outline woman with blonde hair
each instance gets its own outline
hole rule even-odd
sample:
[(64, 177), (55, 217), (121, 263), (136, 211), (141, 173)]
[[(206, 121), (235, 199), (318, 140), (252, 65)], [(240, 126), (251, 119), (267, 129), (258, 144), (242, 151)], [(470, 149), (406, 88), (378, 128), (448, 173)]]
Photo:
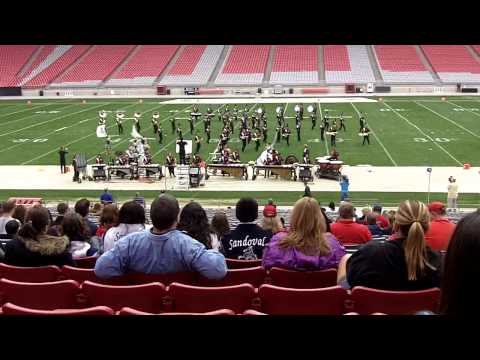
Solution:
[(345, 255), (345, 249), (332, 234), (326, 232), (326, 221), (318, 203), (314, 198), (308, 197), (304, 197), (297, 201), (292, 211), (289, 231), (276, 233), (267, 245), (263, 253), (262, 264), (264, 268), (278, 267), (296, 270), (321, 270), (329, 268), (336, 268), (341, 260)]
[(269, 230), (274, 234), (284, 230), (282, 223), (277, 215), (277, 211), (276, 206), (272, 205), (273, 204), (269, 204), (264, 207), (263, 213), (262, 228), (265, 230)]
[[(395, 215), (395, 220), (393, 230), (395, 234), (395, 240), (380, 242), (371, 241), (361, 248), (346, 261), (346, 272), (347, 282), (350, 287), (363, 286), (379, 289), (404, 291), (425, 289), (440, 286), (441, 255), (429, 249), (425, 241), (425, 233), (428, 229), (430, 217), (427, 206), (419, 201), (407, 200), (401, 203)], [(343, 270), (339, 268), (339, 277)]]

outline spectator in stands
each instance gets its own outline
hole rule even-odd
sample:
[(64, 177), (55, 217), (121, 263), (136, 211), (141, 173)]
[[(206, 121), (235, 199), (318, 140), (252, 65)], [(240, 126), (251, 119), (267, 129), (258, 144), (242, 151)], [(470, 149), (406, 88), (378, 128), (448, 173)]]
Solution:
[(428, 206), (431, 218), (429, 228), (425, 235), (425, 239), (428, 245), (434, 250), (439, 251), (443, 251), (447, 249), (450, 240), (452, 236), (455, 229), (455, 225), (446, 217), (446, 209), (445, 205), (441, 202), (433, 202)]
[(69, 213), (64, 216), (61, 228), (62, 228), (62, 235), (67, 236), (70, 242), (69, 251), (72, 255), (73, 260), (74, 259), (87, 256), (92, 256), (96, 254), (98, 250), (91, 245), (87, 231), (88, 231), (84, 222), (80, 215), (76, 213)]
[(326, 221), (326, 231), (329, 233), (331, 233), (331, 227), (332, 221), (328, 216), (326, 211), (322, 206), (320, 209)]
[(15, 210), (16, 204), (14, 200), (10, 200), (3, 203), (3, 213), (1, 217), (0, 218), (0, 234), (6, 234), (5, 227), (6, 223), (14, 219), (12, 216)]
[[(230, 226), (226, 213), (222, 211), (217, 211), (214, 215), (211, 221), (211, 229), (217, 236), (219, 240), (223, 238), (226, 234), (230, 233)], [(219, 243), (219, 251), (223, 252), (223, 248), (221, 240)]]
[(105, 252), (113, 248), (116, 242), (123, 237), (131, 233), (137, 232), (145, 230), (145, 223), (146, 219), (145, 215), (145, 211), (143, 207), (134, 201), (130, 201), (123, 204), (119, 212), (118, 225), (109, 229), (105, 234), (103, 244), (103, 249)]
[(11, 265), (18, 266), (36, 266), (55, 265), (59, 266), (68, 265), (74, 265), (71, 254), (68, 251), (69, 241), (67, 237), (58, 237), (45, 234), (49, 223), (49, 217), (47, 209), (43, 207), (33, 207), (28, 210), (25, 218), (25, 222), (20, 229), (16, 238), (8, 242), (5, 246), (5, 255), (4, 262)]
[(52, 226), (59, 225), (61, 225), (63, 221), (64, 216), (69, 209), (68, 205), (65, 203), (59, 203), (57, 206), (57, 212), (58, 214), (54, 221), (53, 220)]
[(359, 224), (354, 221), (354, 209), (352, 204), (348, 203), (341, 203), (339, 210), (339, 217), (336, 223), (331, 224), (332, 234), (343, 244), (362, 244), (367, 242), (371, 239), (372, 235), (368, 229), (366, 225)]
[(17, 205), (14, 210), (12, 217), (20, 222), (21, 225), (22, 223), (23, 225), (25, 217), (27, 208), (23, 205)]
[(93, 236), (96, 232), (98, 226), (92, 222), (88, 219), (88, 215), (90, 210), (90, 201), (87, 199), (83, 198), (83, 199), (78, 200), (75, 205), (75, 212), (79, 214), (84, 220), (87, 226), (88, 232), (88, 237), (89, 237)]
[(101, 194), (100, 198), (100, 202), (104, 205), (113, 203), (114, 199), (113, 200), (113, 196), (108, 190), (108, 188), (105, 188), (103, 193)]
[(108, 278), (122, 275), (129, 271), (141, 272), (149, 274), (153, 274), (170, 272), (195, 271), (210, 279), (222, 279), (226, 274), (227, 270), (225, 258), (221, 253), (213, 250), (207, 250), (204, 245), (180, 231), (176, 229), (178, 215), (180, 211), (178, 201), (170, 195), (162, 195), (151, 203), (150, 214), (153, 225), (152, 229), (130, 234), (119, 240), (111, 250), (103, 254), (96, 262), (95, 271), (96, 275), (102, 278)]
[(5, 240), (10, 240), (16, 237), (17, 234), (20, 227), (20, 222), (15, 219), (7, 222), (5, 226), (6, 234), (0, 234), (0, 239)]
[(245, 260), (255, 260), (262, 258), (263, 248), (270, 239), (272, 235), (272, 231), (264, 230), (255, 223), (258, 216), (258, 204), (256, 200), (248, 197), (244, 197), (239, 200), (236, 205), (236, 216), (240, 223), (230, 234), (225, 235), (222, 239), (223, 247), (227, 258), (231, 258)]
[(372, 211), (375, 217), (376, 217), (376, 221), (379, 227), (383, 230), (389, 229), (390, 225), (388, 221), (382, 214), (382, 206), (377, 204), (373, 206)]
[(119, 215), (119, 210), (115, 204), (110, 204), (105, 206), (104, 207), (100, 215), (100, 219), (99, 220), (100, 224), (96, 232), (96, 236), (103, 239), (106, 232), (111, 228), (118, 225)]
[(328, 205), (328, 209), (326, 209), (328, 213), (329, 212), (336, 212), (336, 209), (335, 204), (332, 200)]
[(372, 214), (368, 214), (370, 215), (367, 215), (367, 226), (372, 236), (383, 236), (384, 234), (384, 232), (380, 228), (377, 223), (376, 221), (376, 217)]
[[(440, 279), (441, 257), (439, 253), (432, 251), (425, 242), (424, 235), (428, 227), (430, 218), (427, 207), (421, 202), (408, 200), (401, 203), (396, 214), (395, 229), (397, 236), (395, 240), (382, 242), (370, 242), (361, 248), (350, 257), (346, 263), (346, 271), (347, 281), (350, 287), (363, 286), (379, 289), (404, 291), (425, 289), (440, 286)], [(345, 270), (340, 268), (339, 275), (343, 274)]]
[(103, 208), (103, 204), (99, 203), (95, 203), (93, 207), (92, 212), (94, 216), (100, 216), (101, 214), (101, 212)]
[(139, 204), (143, 207), (145, 207), (145, 198), (142, 196), (140, 196), (139, 192), (136, 192), (135, 196), (133, 200), (135, 202)]
[(276, 207), (272, 204), (268, 204), (263, 208), (263, 213), (262, 228), (265, 230), (271, 231), (273, 235), (274, 234), (284, 230), (281, 222), (277, 215), (277, 211)]
[(326, 234), (326, 220), (321, 212), (319, 204), (314, 198), (304, 197), (296, 202), (292, 212), (289, 232), (283, 231), (275, 234), (265, 248), (262, 260), (262, 264), (264, 268), (279, 267), (297, 270), (321, 270), (329, 268), (337, 268), (341, 258), (345, 256), (345, 249), (332, 234)]
[(201, 243), (208, 249), (213, 249), (218, 251), (220, 246), (220, 241), (215, 233), (211, 231), (206, 213), (202, 206), (196, 202), (192, 201), (184, 206), (180, 214), (179, 223), (178, 221), (177, 229), (185, 233)]
[(441, 297), (440, 312), (443, 314), (461, 316), (471, 316), (478, 312), (478, 297), (480, 291), (477, 285), (480, 273), (480, 209), (462, 218), (458, 223), (449, 244), (445, 259), (441, 289), (442, 290)]
[(367, 225), (367, 216), (371, 213), (371, 209), (369, 208), (363, 208), (361, 211), (362, 215), (361, 217), (357, 217), (356, 221), (357, 223)]

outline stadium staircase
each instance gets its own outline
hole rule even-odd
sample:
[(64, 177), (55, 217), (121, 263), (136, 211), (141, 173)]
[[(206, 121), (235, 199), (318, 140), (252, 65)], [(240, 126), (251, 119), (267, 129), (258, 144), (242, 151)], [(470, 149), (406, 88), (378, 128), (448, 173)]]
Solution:
[(319, 45), (318, 48), (318, 58), (319, 62), (318, 67), (318, 77), (320, 85), (325, 86), (326, 84), (325, 77), (325, 73), (324, 54), (324, 47), (323, 45)]
[(131, 60), (142, 47), (142, 45), (137, 45), (131, 50), (123, 60), (119, 62), (105, 79), (100, 83), (99, 87), (105, 87), (105, 85), (117, 72), (120, 69)]
[(40, 45), (42, 46), (38, 46), (31, 56), (25, 63), (21, 68), (19, 72), (17, 73), (17, 77), (20, 79), (24, 76), (34, 62), (35, 62), (39, 55), (45, 47), (44, 45)]
[(263, 86), (268, 86), (270, 81), (272, 67), (273, 65), (274, 56), (276, 49), (276, 45), (272, 45), (270, 49), (269, 55), (265, 71), (263, 82)]
[(476, 59), (476, 61), (480, 63), (480, 46), (477, 47), (477, 52), (473, 46), (465, 45), (467, 49), (471, 54), (474, 59)]
[(373, 71), (377, 85), (382, 85), (384, 84), (384, 80), (380, 71), (378, 62), (374, 51), (372, 47), (372, 45), (367, 45), (366, 47), (369, 60), (370, 60), (371, 67)]
[(415, 50), (416, 48), (417, 53), (421, 60), (424, 66), (427, 68), (431, 75), (434, 81), (435, 85), (441, 85), (441, 81), (438, 75), (434, 70), (432, 66), (424, 52), (421, 46), (417, 45), (415, 45)]
[(207, 84), (208, 87), (215, 87), (215, 81), (218, 75), (223, 68), (223, 65), (232, 48), (232, 45), (225, 45), (223, 49), (221, 54), (211, 75)]
[(68, 66), (61, 72), (51, 80), (47, 88), (49, 88), (54, 84), (56, 80), (61, 78), (73, 68), (75, 67), (87, 57), (94, 51), (97, 46), (98, 45), (94, 45), (89, 47), (86, 51), (73, 62)]
[(170, 72), (171, 69), (177, 61), (180, 56), (183, 52), (186, 46), (187, 45), (181, 45), (177, 50), (170, 60), (166, 67), (164, 69), (158, 76), (154, 82), (155, 85), (161, 85), (161, 79)]
[(42, 49), (42, 53), (40, 53), (35, 62), (29, 69), (29, 72), (27, 72), (19, 84), (19, 86), (23, 86), (51, 65), (67, 51), (73, 46), (69, 45), (61, 45), (57, 46), (46, 46)]

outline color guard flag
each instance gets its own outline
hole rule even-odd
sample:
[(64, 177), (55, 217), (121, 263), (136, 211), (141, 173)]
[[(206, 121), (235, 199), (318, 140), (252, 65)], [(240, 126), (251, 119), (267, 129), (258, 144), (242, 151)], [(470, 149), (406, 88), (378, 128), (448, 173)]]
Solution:
[(98, 138), (103, 138), (107, 137), (106, 126), (104, 125), (100, 125), (97, 127), (96, 134)]

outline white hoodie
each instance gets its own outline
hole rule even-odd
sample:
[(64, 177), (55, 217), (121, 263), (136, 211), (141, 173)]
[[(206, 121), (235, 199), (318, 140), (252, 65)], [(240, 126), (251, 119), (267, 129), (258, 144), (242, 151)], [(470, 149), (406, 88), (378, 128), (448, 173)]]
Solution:
[(104, 247), (103, 251), (106, 252), (113, 248), (116, 242), (123, 237), (131, 233), (140, 231), (145, 230), (145, 224), (124, 224), (122, 223), (115, 227), (110, 228), (106, 233), (104, 237)]

